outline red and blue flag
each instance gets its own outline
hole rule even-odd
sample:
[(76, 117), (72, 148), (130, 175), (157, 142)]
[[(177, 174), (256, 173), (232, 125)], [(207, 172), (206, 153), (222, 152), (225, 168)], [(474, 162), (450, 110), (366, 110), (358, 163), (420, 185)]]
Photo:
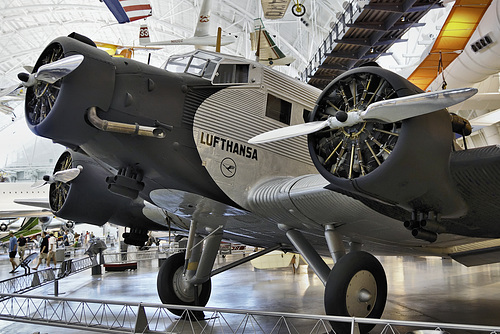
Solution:
[(119, 23), (125, 23), (133, 21), (142, 19), (152, 15), (152, 9), (149, 0), (103, 0), (109, 9), (115, 17)]

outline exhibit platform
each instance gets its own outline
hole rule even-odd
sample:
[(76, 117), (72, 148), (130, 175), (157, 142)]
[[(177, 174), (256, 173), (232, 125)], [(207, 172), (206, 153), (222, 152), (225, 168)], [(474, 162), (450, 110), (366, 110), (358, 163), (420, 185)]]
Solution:
[[(411, 257), (381, 257), (387, 276), (389, 286), (388, 299), (383, 318), (398, 320), (469, 324), (499, 326), (500, 298), (500, 264), (468, 268), (448, 259)], [(303, 265), (294, 273), (291, 267), (276, 269), (258, 270), (248, 263), (212, 277), (212, 296), (207, 306), (221, 308), (308, 314), (323, 314), (323, 286), (320, 280)], [(152, 303), (160, 303), (156, 290), (156, 279), (159, 260), (138, 261), (137, 270), (109, 272), (102, 271), (102, 275), (91, 275), (91, 270), (87, 270), (60, 280), (58, 287), (59, 296), (66, 298), (85, 298), (114, 301)], [(0, 321), (0, 333), (88, 333), (88, 331), (7, 321)], [(12, 277), (10, 265), (7, 254), (0, 254), (0, 280)], [(28, 293), (53, 297), (54, 287), (50, 283)], [(240, 255), (228, 255), (217, 259), (219, 266), (242, 257)]]

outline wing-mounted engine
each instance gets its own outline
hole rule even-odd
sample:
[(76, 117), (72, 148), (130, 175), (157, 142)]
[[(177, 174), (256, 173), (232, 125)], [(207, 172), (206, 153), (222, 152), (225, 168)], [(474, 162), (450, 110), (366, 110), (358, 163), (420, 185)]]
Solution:
[[(346, 122), (346, 126), (328, 127), (308, 135), (309, 148), (312, 159), (319, 172), (331, 183), (330, 189), (370, 199), (374, 203), (397, 206), (414, 213), (432, 213), (449, 217), (458, 217), (466, 213), (465, 203), (457, 193), (450, 177), (449, 162), (453, 137), (450, 115), (445, 109), (392, 123), (376, 120), (368, 120), (349, 125), (350, 114), (369, 109), (370, 105), (382, 101), (422, 93), (420, 89), (398, 75), (377, 67), (365, 67), (348, 72), (331, 82), (319, 97), (317, 106), (311, 115), (310, 121), (321, 121), (335, 117), (339, 123)], [(406, 112), (407, 107), (403, 105), (400, 112)]]
[(50, 185), (49, 201), (52, 210), (56, 216), (73, 221), (92, 224), (101, 226), (107, 222), (131, 228), (131, 232), (126, 235), (126, 242), (142, 246), (147, 239), (147, 231), (153, 229), (164, 229), (165, 226), (155, 223), (143, 215), (144, 201), (119, 195), (108, 190), (108, 183), (106, 179), (113, 176), (112, 172), (99, 165), (92, 159), (84, 154), (68, 150), (61, 155), (56, 164), (54, 174), (60, 171), (81, 166), (81, 171), (77, 177), (69, 182), (55, 182)]

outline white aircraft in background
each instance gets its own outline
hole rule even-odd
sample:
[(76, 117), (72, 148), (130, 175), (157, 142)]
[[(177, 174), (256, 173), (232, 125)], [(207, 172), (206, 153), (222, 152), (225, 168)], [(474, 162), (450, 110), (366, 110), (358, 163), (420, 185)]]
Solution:
[(150, 41), (149, 31), (147, 25), (141, 25), (139, 39), (140, 45), (147, 46), (185, 45), (194, 45), (196, 49), (206, 46), (216, 47), (218, 45), (227, 45), (235, 42), (238, 36), (236, 35), (230, 35), (220, 36), (220, 43), (217, 42), (218, 36), (209, 34), (211, 5), (212, 0), (204, 0), (201, 7), (199, 17), (193, 37), (187, 38), (153, 42)]
[[(70, 170), (57, 172), (53, 175), (45, 175), (43, 184), (39, 185), (28, 182), (0, 182), (0, 231), (7, 231), (8, 228), (13, 228), (17, 218), (39, 217), (44, 230), (52, 222), (53, 214), (50, 209), (49, 196), (49, 185), (55, 182), (58, 182), (59, 187), (64, 187), (72, 180), (77, 177), (83, 168), (79, 166)], [(71, 228), (73, 224), (65, 224), (66, 227)], [(55, 227), (52, 223), (50, 227)], [(23, 224), (19, 224), (19, 228)]]
[[(0, 185), (0, 219), (11, 220), (21, 217), (41, 217), (52, 216), (48, 200), (49, 198), (49, 186), (45, 185), (41, 187), (35, 188), (31, 182), (2, 182)], [(0, 230), (5, 231), (4, 227), (5, 222), (0, 225)], [(28, 203), (32, 203), (32, 207), (27, 206)]]

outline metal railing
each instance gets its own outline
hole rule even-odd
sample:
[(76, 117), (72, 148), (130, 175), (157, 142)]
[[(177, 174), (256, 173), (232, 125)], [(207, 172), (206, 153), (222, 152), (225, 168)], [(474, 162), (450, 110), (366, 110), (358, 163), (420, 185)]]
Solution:
[(97, 265), (97, 261), (95, 256), (91, 257), (87, 257), (79, 259), (65, 260), (58, 269), (49, 268), (42, 270), (32, 271), (23, 275), (17, 276), (1, 281), (0, 282), (0, 294), (19, 293), (24, 293), (57, 280), (58, 279), (83, 271)]
[[(375, 324), (375, 329), (370, 333), (396, 333), (427, 329), (443, 331), (471, 331), (485, 333), (500, 333), (500, 327), (443, 323), (421, 322), (314, 315), (254, 311), (217, 308), (185, 307), (170, 305), (146, 303), (137, 303), (71, 298), (67, 298), (14, 294), (0, 294), (0, 320), (3, 320), (76, 329), (84, 329), (88, 331), (112, 333), (227, 333), (264, 333), (268, 334), (287, 333), (328, 333), (332, 332), (331, 321), (349, 323), (351, 327), (351, 333), (357, 333), (360, 324)], [(201, 311), (205, 313), (205, 320), (197, 320), (192, 313)], [(182, 310), (182, 317), (174, 316), (166, 308)]]
[(348, 2), (344, 2), (344, 11), (338, 17), (337, 21), (330, 32), (319, 46), (317, 51), (309, 62), (309, 63), (300, 75), (301, 80), (304, 82), (308, 81), (309, 77), (313, 76), (319, 66), (324, 62), (327, 53), (331, 52), (337, 44), (334, 40), (341, 40), (347, 31), (347, 24), (352, 24), (358, 18), (364, 8), (359, 5), (359, 1), (355, 0)]

